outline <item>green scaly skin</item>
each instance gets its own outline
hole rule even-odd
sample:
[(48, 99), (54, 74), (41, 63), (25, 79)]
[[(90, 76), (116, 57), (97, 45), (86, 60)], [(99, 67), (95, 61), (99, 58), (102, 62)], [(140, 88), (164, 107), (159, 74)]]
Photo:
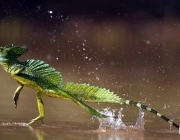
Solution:
[(135, 106), (146, 110), (156, 115), (175, 127), (179, 129), (179, 125), (178, 125), (171, 120), (166, 117), (155, 110), (147, 106), (137, 102), (121, 98), (112, 92), (103, 88), (94, 87), (87, 84), (67, 83), (62, 86), (62, 77), (60, 73), (50, 66), (42, 61), (32, 59), (23, 61), (23, 62), (17, 61), (20, 56), (28, 51), (27, 47), (21, 46), (14, 46), (10, 44), (4, 47), (0, 47), (0, 63), (3, 69), (11, 75), (19, 84), (19, 85), (14, 94), (13, 100), (14, 98), (15, 107), (17, 107), (18, 98), (21, 91), (24, 85), (29, 87), (37, 91), (36, 96), (39, 113), (39, 116), (33, 119), (28, 123), (29, 125), (38, 120), (40, 120), (43, 124), (43, 120), (45, 115), (44, 111), (44, 107), (42, 99), (43, 96), (47, 96), (56, 98), (60, 98), (73, 101), (91, 114), (99, 117), (104, 118), (109, 117), (97, 111), (84, 103), (85, 102), (100, 102), (119, 103), (123, 103), (129, 105)]

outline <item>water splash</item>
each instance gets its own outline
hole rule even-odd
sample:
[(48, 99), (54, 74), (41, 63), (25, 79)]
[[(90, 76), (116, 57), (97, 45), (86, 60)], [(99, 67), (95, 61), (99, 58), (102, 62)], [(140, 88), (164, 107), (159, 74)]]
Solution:
[(106, 132), (106, 130), (126, 130), (124, 131), (133, 130), (144, 130), (144, 112), (142, 112), (141, 108), (139, 111), (139, 115), (136, 121), (131, 125), (125, 125), (127, 124), (123, 123), (122, 118), (125, 116), (122, 113), (123, 108), (120, 108), (119, 112), (118, 110), (118, 115), (116, 118), (115, 115), (116, 110), (112, 109), (111, 110), (108, 106), (108, 108), (106, 108), (99, 112), (106, 115), (111, 117), (104, 118), (100, 118), (96, 116), (95, 117), (99, 122), (100, 123), (99, 126), (98, 131), (102, 132)]
[(115, 130), (120, 129), (126, 130), (126, 126), (122, 121), (122, 116), (123, 118), (122, 109), (123, 111), (122, 107), (118, 112), (118, 116), (117, 118), (113, 118), (115, 117), (115, 110), (113, 109), (111, 110), (110, 108), (106, 108), (102, 110), (101, 113), (106, 115), (111, 117), (104, 118), (100, 118), (95, 116), (95, 118), (97, 118), (99, 122), (100, 123), (99, 128), (98, 130), (104, 132), (106, 132), (106, 129), (111, 129)]
[(144, 130), (144, 123), (145, 125), (144, 117), (144, 113), (141, 108), (140, 110), (139, 108), (139, 115), (137, 119), (134, 124), (135, 125), (131, 125), (130, 128), (134, 130)]
[(23, 122), (2, 122), (0, 125), (1, 126), (28, 126), (28, 124)]

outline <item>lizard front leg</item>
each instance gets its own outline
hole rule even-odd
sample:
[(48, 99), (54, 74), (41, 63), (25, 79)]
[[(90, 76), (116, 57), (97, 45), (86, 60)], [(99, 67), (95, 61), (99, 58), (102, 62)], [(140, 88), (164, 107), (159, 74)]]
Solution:
[(29, 125), (38, 120), (41, 120), (42, 125), (43, 124), (43, 120), (45, 115), (44, 110), (44, 106), (43, 102), (41, 98), (43, 95), (44, 94), (38, 91), (36, 94), (37, 103), (39, 112), (39, 116), (31, 120), (28, 124)]
[(19, 97), (19, 95), (24, 86), (25, 85), (23, 85), (19, 83), (20, 84), (16, 90), (13, 97), (15, 106), (15, 108), (17, 108), (17, 104)]

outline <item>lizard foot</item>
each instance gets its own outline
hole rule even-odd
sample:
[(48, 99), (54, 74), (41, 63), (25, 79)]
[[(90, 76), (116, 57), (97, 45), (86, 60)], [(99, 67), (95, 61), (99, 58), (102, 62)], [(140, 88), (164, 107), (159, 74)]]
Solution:
[(36, 121), (41, 120), (41, 123), (44, 124), (43, 122), (44, 116), (40, 116), (36, 117), (36, 118), (31, 120), (28, 124), (29, 125), (30, 125)]
[(15, 106), (15, 108), (17, 108), (18, 98), (18, 96), (14, 96), (16, 97), (13, 97)]

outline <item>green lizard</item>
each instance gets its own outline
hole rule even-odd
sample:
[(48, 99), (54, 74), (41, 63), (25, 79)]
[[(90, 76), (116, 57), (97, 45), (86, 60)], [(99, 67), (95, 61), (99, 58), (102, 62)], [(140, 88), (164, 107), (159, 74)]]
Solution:
[(62, 77), (60, 73), (50, 66), (42, 61), (38, 60), (31, 59), (20, 62), (18, 59), (20, 56), (28, 51), (27, 47), (23, 46), (14, 46), (10, 44), (4, 47), (0, 47), (0, 63), (3, 69), (11, 75), (19, 84), (19, 85), (14, 94), (13, 100), (14, 98), (15, 107), (17, 107), (18, 98), (21, 91), (24, 85), (36, 90), (37, 91), (36, 96), (39, 113), (39, 116), (33, 119), (28, 123), (29, 125), (38, 120), (41, 120), (42, 124), (45, 115), (44, 111), (44, 107), (42, 99), (43, 95), (44, 96), (59, 98), (70, 100), (74, 102), (79, 105), (91, 114), (103, 118), (110, 116), (105, 115), (85, 104), (84, 102), (101, 102), (118, 103), (122, 103), (138, 107), (146, 110), (156, 115), (172, 125), (179, 129), (179, 125), (178, 125), (171, 120), (166, 117), (155, 110), (147, 106), (137, 102), (121, 98), (112, 92), (103, 88), (94, 87), (87, 84), (67, 83), (62, 86)]

